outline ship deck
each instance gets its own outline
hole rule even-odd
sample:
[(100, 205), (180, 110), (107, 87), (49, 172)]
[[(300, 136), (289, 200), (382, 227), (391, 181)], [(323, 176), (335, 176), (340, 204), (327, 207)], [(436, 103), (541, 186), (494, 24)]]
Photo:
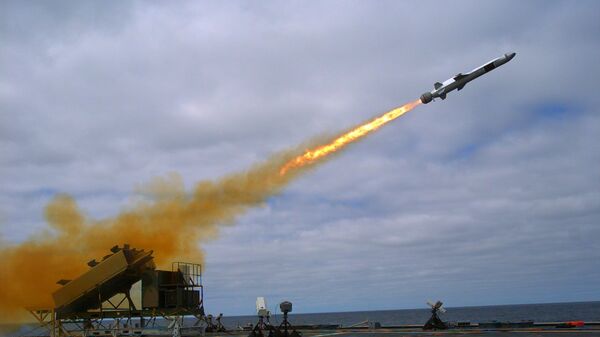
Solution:
[[(414, 336), (424, 337), (443, 336), (462, 336), (477, 337), (496, 336), (500, 334), (504, 336), (517, 336), (532, 337), (537, 336), (544, 337), (587, 336), (600, 336), (600, 328), (566, 329), (543, 329), (535, 328), (533, 329), (512, 329), (490, 330), (468, 329), (455, 329), (439, 331), (424, 331), (420, 329), (379, 329), (371, 331), (359, 330), (347, 330), (341, 331), (337, 330), (307, 331), (301, 330), (302, 337), (391, 337)], [(234, 335), (237, 336), (247, 336), (247, 333), (230, 333), (224, 334), (215, 334), (214, 336), (225, 337)]]

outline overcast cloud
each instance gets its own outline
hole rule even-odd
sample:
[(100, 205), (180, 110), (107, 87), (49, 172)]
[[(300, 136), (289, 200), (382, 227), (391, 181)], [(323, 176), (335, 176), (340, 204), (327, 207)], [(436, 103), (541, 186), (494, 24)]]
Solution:
[(2, 1), (0, 7), (0, 231), (4, 241), (19, 242), (44, 228), (43, 207), (57, 193), (71, 193), (90, 217), (112, 216), (129, 204), (136, 186), (172, 171), (181, 174), (189, 188), (201, 179), (214, 179), (244, 169), (278, 151), (324, 133), (334, 133), (414, 99), (438, 82), (510, 51), (518, 52), (514, 60), (442, 101), (419, 107), (293, 183), (287, 190), (223, 229), (219, 240), (202, 244), (206, 252), (204, 279), (207, 311), (229, 315), (253, 313), (255, 296), (265, 296), (273, 305), (284, 298), (293, 301), (295, 311), (304, 312), (423, 307), (424, 300), (441, 298), (450, 306), (540, 302), (600, 300), (600, 119), (597, 86), (600, 64), (600, 3), (596, 1), (467, 1), (443, 2), (417, 1), (111, 2)]

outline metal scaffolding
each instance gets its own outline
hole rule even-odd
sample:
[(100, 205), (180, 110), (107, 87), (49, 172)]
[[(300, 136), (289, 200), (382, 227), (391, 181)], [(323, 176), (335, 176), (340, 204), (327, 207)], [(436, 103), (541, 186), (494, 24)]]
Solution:
[[(169, 329), (180, 331), (183, 327), (184, 317), (195, 317), (194, 327), (200, 327), (206, 321), (203, 304), (203, 287), (201, 281), (201, 264), (174, 262), (171, 271), (156, 270), (153, 262), (152, 251), (136, 250), (126, 244), (122, 247), (116, 246), (111, 249), (112, 254), (105, 256), (101, 262), (91, 261), (87, 264), (92, 268), (74, 280), (59, 280), (62, 287), (52, 294), (55, 304), (55, 308), (29, 308), (28, 310), (40, 325), (48, 330), (51, 337), (119, 336), (142, 335), (146, 330), (159, 328), (156, 319), (163, 319), (171, 323)], [(137, 307), (132, 299), (131, 292), (132, 285), (141, 281), (141, 306)]]

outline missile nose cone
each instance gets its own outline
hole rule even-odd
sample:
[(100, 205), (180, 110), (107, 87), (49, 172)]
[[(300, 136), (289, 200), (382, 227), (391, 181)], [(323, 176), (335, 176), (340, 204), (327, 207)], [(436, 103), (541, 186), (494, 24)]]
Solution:
[(505, 54), (505, 56), (507, 59), (507, 61), (513, 60), (511, 59), (517, 54), (514, 52), (510, 53)]

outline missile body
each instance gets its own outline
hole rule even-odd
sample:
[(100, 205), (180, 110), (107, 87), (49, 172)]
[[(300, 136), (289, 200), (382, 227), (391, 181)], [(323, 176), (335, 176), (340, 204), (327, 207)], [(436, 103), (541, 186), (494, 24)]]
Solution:
[(460, 73), (442, 83), (436, 82), (433, 91), (424, 93), (420, 98), (421, 102), (425, 104), (429, 103), (435, 98), (445, 99), (447, 94), (448, 93), (456, 89), (459, 91), (469, 82), (481, 76), (510, 61), (517, 53), (507, 53), (502, 56), (490, 61), (487, 63), (465, 74)]

